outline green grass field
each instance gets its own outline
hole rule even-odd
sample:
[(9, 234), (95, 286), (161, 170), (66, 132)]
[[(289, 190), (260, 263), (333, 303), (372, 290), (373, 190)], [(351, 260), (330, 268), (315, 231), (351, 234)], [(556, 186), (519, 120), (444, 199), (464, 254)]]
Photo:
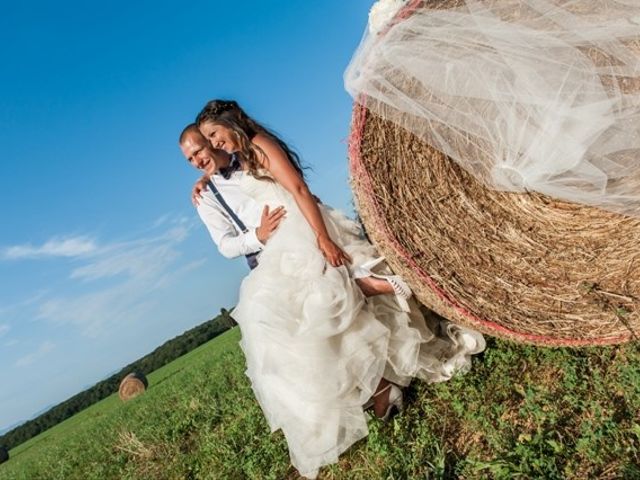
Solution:
[[(329, 479), (510, 479), (514, 478), (575, 479), (640, 478), (640, 352), (636, 345), (576, 350), (535, 348), (489, 339), (487, 352), (475, 359), (472, 371), (443, 384), (430, 385), (416, 381), (407, 391), (407, 410), (386, 425), (372, 419), (369, 436), (344, 454), (338, 464), (322, 469), (320, 478)], [(125, 404), (113, 395), (9, 452), (12, 458), (0, 467), (0, 479), (11, 479), (290, 479), (299, 478), (289, 463), (286, 444), (281, 432), (271, 435), (244, 374), (244, 359), (238, 345), (239, 333), (237, 327), (147, 376), (151, 387), (144, 395)]]

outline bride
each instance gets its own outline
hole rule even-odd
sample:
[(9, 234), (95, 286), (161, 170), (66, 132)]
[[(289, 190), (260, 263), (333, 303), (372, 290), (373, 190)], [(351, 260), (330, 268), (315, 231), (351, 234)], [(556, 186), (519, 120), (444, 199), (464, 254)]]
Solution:
[[(437, 336), (428, 326), (402, 279), (392, 274), (377, 255), (374, 247), (363, 239), (358, 225), (340, 213), (316, 201), (305, 182), (298, 158), (282, 140), (251, 118), (233, 101), (213, 100), (197, 116), (197, 125), (212, 147), (238, 156), (243, 173), (239, 187), (261, 205), (284, 206), (288, 213), (262, 251), (258, 266), (242, 281), (238, 304), (232, 313), (242, 332), (241, 346), (247, 361), (246, 373), (272, 432), (281, 428), (288, 444), (292, 464), (307, 478), (315, 478), (321, 466), (336, 462), (340, 454), (368, 433), (365, 409), (373, 405), (375, 415), (386, 420), (395, 407), (402, 408), (402, 387), (417, 377), (429, 382), (443, 381), (470, 367), (470, 355), (484, 350), (485, 344), (482, 334), (445, 322), (441, 326), (443, 336)], [(196, 193), (204, 187), (200, 181), (194, 189)], [(374, 295), (387, 292), (395, 295)]]

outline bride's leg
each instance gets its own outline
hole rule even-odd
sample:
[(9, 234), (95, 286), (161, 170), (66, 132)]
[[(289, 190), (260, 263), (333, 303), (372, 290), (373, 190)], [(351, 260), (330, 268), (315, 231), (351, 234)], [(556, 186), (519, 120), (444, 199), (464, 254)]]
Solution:
[[(410, 309), (407, 301), (412, 295), (410, 288), (402, 278), (401, 276), (393, 274), (387, 274), (383, 275), (372, 272), (372, 268), (384, 261), (384, 257), (378, 257), (355, 267), (353, 271), (353, 277), (358, 283), (363, 292), (366, 296), (370, 296), (382, 294), (394, 294), (401, 310), (409, 313)], [(387, 283), (386, 285), (377, 280), (381, 280)]]
[(381, 417), (384, 416), (387, 410), (389, 403), (390, 382), (386, 379), (382, 378), (376, 390), (373, 397), (374, 403), (374, 412), (377, 417)]
[(364, 294), (364, 295), (368, 297), (383, 294), (393, 294), (394, 292), (393, 288), (389, 282), (383, 279), (375, 278), (371, 276), (367, 276), (369, 277), (358, 278), (355, 280), (358, 285)]

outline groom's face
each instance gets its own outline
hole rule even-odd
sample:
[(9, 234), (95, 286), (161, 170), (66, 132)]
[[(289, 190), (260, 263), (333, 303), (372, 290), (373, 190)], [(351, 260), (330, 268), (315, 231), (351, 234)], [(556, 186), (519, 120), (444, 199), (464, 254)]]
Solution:
[(223, 160), (221, 157), (226, 154), (212, 149), (210, 144), (198, 131), (193, 131), (186, 136), (180, 145), (181, 150), (191, 165), (198, 169), (213, 175), (216, 170), (222, 166)]

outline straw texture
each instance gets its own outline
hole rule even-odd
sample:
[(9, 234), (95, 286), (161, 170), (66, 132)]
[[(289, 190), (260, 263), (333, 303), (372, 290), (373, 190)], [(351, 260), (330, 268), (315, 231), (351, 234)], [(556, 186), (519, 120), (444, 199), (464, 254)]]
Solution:
[(146, 377), (141, 373), (137, 372), (133, 372), (124, 377), (119, 386), (119, 396), (122, 401), (127, 401), (145, 392), (148, 385)]
[[(640, 219), (554, 199), (538, 193), (509, 193), (488, 189), (449, 158), (395, 124), (380, 118), (366, 108), (367, 99), (362, 97), (354, 107), (349, 149), (351, 177), (358, 210), (369, 235), (396, 272), (404, 276), (420, 301), (440, 315), (488, 334), (527, 343), (556, 346), (577, 346), (622, 343), (640, 336)], [(459, 0), (429, 2), (413, 1), (397, 15), (397, 22), (421, 6), (443, 8), (458, 5)], [(630, 81), (624, 88), (640, 90), (640, 84)]]

